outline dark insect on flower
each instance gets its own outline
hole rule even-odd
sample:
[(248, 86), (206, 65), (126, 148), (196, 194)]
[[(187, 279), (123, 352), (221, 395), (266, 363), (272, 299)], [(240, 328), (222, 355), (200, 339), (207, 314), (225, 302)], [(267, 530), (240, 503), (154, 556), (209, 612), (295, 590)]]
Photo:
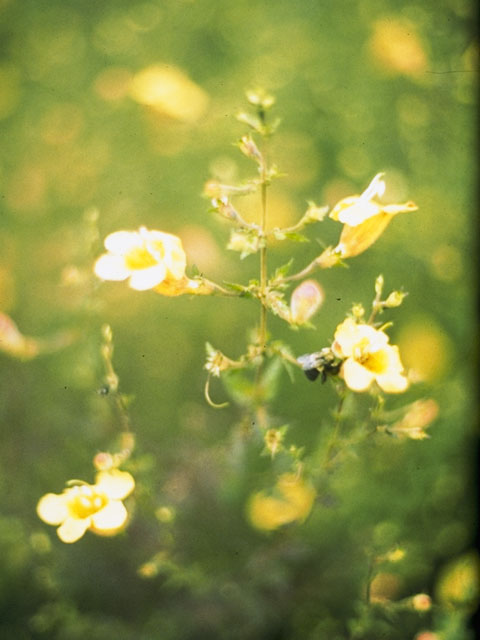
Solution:
[(328, 375), (338, 375), (342, 363), (332, 352), (330, 348), (324, 348), (320, 351), (300, 356), (297, 359), (308, 379), (314, 382), (320, 374), (322, 383), (326, 381)]

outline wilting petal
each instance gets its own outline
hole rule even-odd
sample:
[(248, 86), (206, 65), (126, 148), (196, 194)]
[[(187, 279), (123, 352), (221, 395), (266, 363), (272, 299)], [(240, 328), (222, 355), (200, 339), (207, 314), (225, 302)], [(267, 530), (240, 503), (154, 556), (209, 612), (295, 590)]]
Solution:
[(142, 241), (138, 232), (126, 231), (118, 231), (112, 233), (105, 238), (104, 244), (106, 249), (110, 252), (117, 255), (124, 255), (137, 247), (142, 246)]
[(354, 391), (366, 391), (375, 378), (374, 374), (357, 362), (352, 358), (348, 358), (342, 366), (342, 372), (344, 380), (347, 386)]
[(90, 524), (91, 517), (80, 519), (69, 517), (63, 523), (57, 530), (57, 534), (60, 539), (61, 540), (66, 543), (73, 543), (82, 537)]
[(58, 494), (49, 493), (43, 496), (37, 504), (37, 513), (41, 520), (48, 524), (55, 525), (61, 524), (68, 516), (68, 508), (65, 494), (58, 495)]
[(113, 280), (117, 281), (124, 280), (131, 274), (130, 270), (126, 267), (124, 258), (118, 255), (108, 254), (104, 254), (98, 258), (95, 264), (94, 269), (95, 274), (100, 278), (104, 280)]
[(111, 500), (106, 506), (91, 517), (92, 525), (92, 531), (100, 533), (105, 533), (109, 532), (114, 533), (124, 525), (127, 519), (128, 514), (126, 509), (122, 502), (118, 500)]
[(136, 290), (145, 290), (153, 288), (162, 282), (166, 276), (166, 265), (162, 263), (151, 267), (133, 272), (130, 278), (129, 285), (132, 288)]
[(96, 483), (95, 488), (99, 493), (103, 493), (109, 498), (113, 500), (120, 500), (128, 496), (133, 490), (135, 486), (135, 482), (130, 473), (121, 471), (117, 469), (114, 469), (109, 471), (101, 471), (96, 476)]

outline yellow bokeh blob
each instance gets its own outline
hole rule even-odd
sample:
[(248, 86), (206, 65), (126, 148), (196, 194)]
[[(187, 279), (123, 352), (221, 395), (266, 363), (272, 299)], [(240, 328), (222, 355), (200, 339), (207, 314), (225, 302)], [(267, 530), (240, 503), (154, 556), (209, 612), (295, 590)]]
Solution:
[(370, 51), (375, 60), (389, 72), (407, 75), (413, 75), (427, 71), (427, 58), (422, 41), (414, 25), (410, 21), (399, 18), (384, 18), (375, 22), (373, 33), (369, 42)]
[(455, 559), (445, 566), (440, 575), (436, 588), (436, 594), (438, 599), (444, 604), (448, 606), (474, 608), (478, 603), (479, 597), (480, 560), (477, 552), (473, 551), (465, 554)]
[(173, 66), (159, 64), (148, 67), (140, 71), (133, 77), (130, 87), (130, 96), (139, 103), (148, 106), (163, 115), (185, 123), (192, 123), (196, 121), (205, 113), (209, 100), (207, 93), (198, 85), (191, 80), (184, 72)]
[(274, 491), (270, 494), (264, 491), (253, 494), (247, 505), (247, 511), (248, 519), (255, 528), (266, 531), (271, 531), (285, 524), (297, 521), (303, 522), (311, 512), (316, 493), (314, 487), (293, 473), (284, 473), (278, 479)]
[(399, 331), (397, 342), (401, 352), (404, 365), (409, 370), (415, 380), (429, 382), (439, 380), (446, 372), (452, 357), (452, 347), (451, 342), (446, 332), (438, 326), (431, 317), (419, 317), (405, 326)]

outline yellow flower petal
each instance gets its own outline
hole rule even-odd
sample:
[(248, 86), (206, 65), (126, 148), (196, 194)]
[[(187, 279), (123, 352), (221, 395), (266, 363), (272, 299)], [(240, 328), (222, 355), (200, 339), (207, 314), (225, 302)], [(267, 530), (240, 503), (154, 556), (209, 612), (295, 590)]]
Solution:
[(118, 231), (112, 233), (105, 238), (104, 245), (107, 250), (112, 253), (121, 256), (142, 245), (142, 241), (138, 232), (126, 231)]
[(357, 226), (344, 225), (336, 250), (340, 252), (341, 257), (346, 258), (354, 257), (362, 253), (372, 245), (383, 233), (393, 218), (393, 216), (381, 211), (376, 215), (369, 218)]
[(125, 525), (127, 519), (128, 513), (123, 503), (119, 500), (111, 500), (106, 506), (91, 517), (91, 530), (97, 533), (106, 535), (115, 533)]
[(343, 363), (341, 371), (345, 382), (348, 387), (354, 391), (359, 391), (357, 392), (365, 391), (371, 384), (375, 378), (374, 374), (365, 367), (358, 363), (353, 358), (349, 358)]
[(256, 528), (261, 530), (270, 531), (295, 520), (296, 514), (295, 507), (283, 500), (265, 495), (262, 491), (253, 495), (248, 504), (247, 509), (247, 514), (252, 525)]
[(129, 472), (123, 472), (117, 469), (114, 469), (109, 471), (102, 471), (96, 474), (96, 479), (95, 490), (106, 495), (109, 498), (113, 500), (120, 500), (128, 496), (135, 489), (135, 481)]
[(409, 384), (408, 379), (404, 376), (397, 372), (388, 372), (385, 374), (379, 375), (375, 378), (378, 384), (385, 392), (390, 393), (400, 393), (406, 390)]
[(312, 508), (316, 493), (315, 488), (294, 474), (285, 473), (281, 475), (277, 483), (277, 487), (294, 509), (295, 513), (295, 519), (302, 521), (308, 516)]
[(109, 280), (118, 281), (125, 280), (130, 274), (130, 270), (126, 267), (124, 258), (120, 256), (111, 254), (104, 254), (98, 258), (94, 266), (94, 273), (100, 278), (104, 280)]
[(366, 220), (376, 215), (381, 212), (381, 206), (372, 201), (365, 200), (359, 197), (352, 197), (350, 198), (345, 198), (341, 203), (337, 204), (334, 210), (338, 207), (336, 219), (343, 223), (354, 227), (361, 224)]
[(149, 268), (137, 270), (132, 273), (129, 282), (130, 287), (136, 290), (147, 290), (155, 287), (161, 283), (165, 278), (167, 271), (165, 264), (160, 263)]
[(37, 504), (37, 513), (41, 520), (48, 524), (55, 525), (61, 524), (68, 516), (68, 508), (65, 494), (58, 495), (58, 494), (49, 493), (43, 496)]
[(66, 543), (73, 543), (82, 537), (90, 524), (90, 518), (78, 519), (79, 518), (68, 517), (57, 530), (57, 534), (60, 539), (61, 540)]

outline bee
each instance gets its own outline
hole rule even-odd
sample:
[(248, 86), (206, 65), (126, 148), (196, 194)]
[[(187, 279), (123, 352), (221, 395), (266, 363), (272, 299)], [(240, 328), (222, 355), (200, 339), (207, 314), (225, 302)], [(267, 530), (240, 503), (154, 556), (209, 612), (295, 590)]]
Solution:
[(306, 376), (309, 380), (314, 381), (320, 376), (323, 384), (326, 380), (328, 375), (336, 375), (339, 373), (342, 362), (332, 352), (330, 348), (324, 348), (319, 351), (297, 357), (297, 361), (301, 366)]

